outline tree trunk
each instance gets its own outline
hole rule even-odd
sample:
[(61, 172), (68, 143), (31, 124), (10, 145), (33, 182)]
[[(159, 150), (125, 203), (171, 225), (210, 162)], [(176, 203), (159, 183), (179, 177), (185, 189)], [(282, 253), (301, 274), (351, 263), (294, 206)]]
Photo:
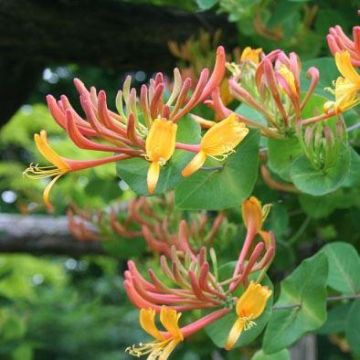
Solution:
[(100, 241), (80, 241), (73, 238), (68, 228), (68, 220), (66, 216), (56, 217), (37, 215), (26, 216), (10, 214), (0, 214), (0, 252), (7, 253), (55, 254), (56, 255), (66, 255), (76, 257), (89, 254), (104, 254)]

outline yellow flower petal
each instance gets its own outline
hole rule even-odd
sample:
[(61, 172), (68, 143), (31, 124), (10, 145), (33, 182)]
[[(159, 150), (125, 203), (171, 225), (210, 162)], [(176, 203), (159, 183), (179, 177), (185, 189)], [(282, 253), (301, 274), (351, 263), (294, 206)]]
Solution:
[(201, 141), (200, 147), (203, 152), (208, 156), (225, 156), (233, 150), (245, 137), (249, 131), (246, 127), (244, 123), (238, 122), (236, 114), (231, 114), (229, 117), (223, 120), (212, 127), (206, 132)]
[(338, 68), (343, 77), (348, 79), (352, 82), (355, 83), (359, 83), (360, 81), (360, 76), (355, 69), (351, 62), (351, 59), (350, 54), (347, 50), (342, 52), (337, 52), (335, 55), (335, 61)]
[(182, 334), (178, 325), (179, 318), (182, 316), (173, 309), (164, 306), (161, 308), (160, 315), (160, 321), (164, 327), (172, 336), (172, 338), (176, 339), (183, 340), (183, 334)]
[(155, 321), (156, 311), (150, 308), (148, 309), (142, 309), (140, 310), (139, 319), (141, 327), (150, 335), (156, 339), (161, 341), (165, 339), (164, 338), (159, 331), (156, 326)]
[(147, 180), (148, 190), (150, 194), (154, 193), (159, 177), (160, 171), (160, 163), (158, 162), (152, 162), (150, 165), (147, 175)]
[(232, 349), (235, 344), (242, 333), (244, 329), (246, 320), (241, 318), (238, 318), (233, 325), (230, 331), (226, 342), (224, 346), (225, 349), (229, 351), (230, 350)]
[(43, 200), (45, 205), (49, 211), (53, 211), (53, 207), (50, 201), (50, 192), (52, 188), (56, 182), (63, 174), (59, 174), (51, 180), (44, 190), (43, 195)]
[(202, 151), (201, 151), (195, 155), (195, 156), (190, 162), (182, 171), (182, 175), (185, 177), (189, 176), (198, 170), (202, 167), (206, 160), (206, 154)]
[(47, 138), (47, 134), (45, 130), (41, 130), (40, 134), (35, 134), (34, 137), (35, 143), (38, 150), (47, 160), (59, 169), (64, 170), (69, 170), (70, 168), (68, 164), (49, 146)]
[(170, 159), (174, 152), (175, 148), (176, 139), (177, 125), (172, 122), (165, 119), (158, 118), (154, 120), (151, 126), (148, 136), (147, 135), (145, 146), (147, 159), (152, 162), (158, 162), (163, 165)]
[(251, 320), (253, 320), (257, 318), (261, 315), (265, 308), (268, 298), (271, 296), (272, 292), (269, 288), (261, 285), (252, 281), (249, 285), (245, 291), (238, 300), (236, 306), (236, 312), (238, 316)]

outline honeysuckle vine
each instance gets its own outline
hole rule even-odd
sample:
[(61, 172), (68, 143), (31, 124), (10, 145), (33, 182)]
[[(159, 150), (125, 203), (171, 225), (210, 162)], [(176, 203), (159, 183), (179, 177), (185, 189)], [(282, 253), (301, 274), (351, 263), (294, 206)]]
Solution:
[[(68, 213), (70, 232), (81, 241), (105, 241), (115, 235), (128, 240), (142, 238), (154, 256), (152, 266), (145, 267), (136, 258), (127, 261), (127, 268), (124, 274), (124, 289), (130, 301), (139, 311), (140, 326), (155, 340), (126, 348), (129, 354), (138, 357), (145, 355), (150, 359), (166, 360), (178, 345), (195, 333), (231, 314), (233, 321), (222, 346), (230, 351), (246, 332), (257, 324), (272, 300), (273, 291), (267, 282), (267, 272), (276, 254), (276, 240), (273, 232), (263, 229), (272, 205), (264, 205), (252, 194), (258, 169), (268, 188), (297, 194), (324, 195), (339, 188), (350, 171), (351, 154), (347, 132), (358, 129), (359, 123), (346, 127), (345, 114), (360, 103), (360, 27), (353, 27), (353, 41), (346, 36), (340, 26), (329, 29), (327, 41), (340, 74), (327, 89), (329, 97), (325, 99), (317, 93), (322, 75), (316, 66), (310, 66), (304, 73), (300, 57), (294, 52), (288, 54), (279, 49), (266, 53), (260, 48), (245, 47), (241, 53), (227, 58), (223, 46), (217, 48), (212, 72), (198, 65), (182, 71), (176, 68), (170, 80), (161, 72), (138, 89), (132, 87), (131, 77), (127, 77), (115, 100), (116, 111), (110, 110), (105, 91), (89, 88), (79, 79), (74, 80), (84, 115), (78, 114), (64, 94), (57, 100), (51, 95), (47, 96), (48, 110), (78, 149), (109, 153), (106, 157), (83, 160), (69, 159), (58, 154), (49, 144), (46, 129), (34, 135), (35, 145), (42, 156), (53, 165), (47, 166), (30, 165), (25, 171), (28, 176), (36, 178), (51, 178), (43, 193), (44, 203), (51, 210), (50, 191), (56, 181), (65, 174), (110, 163), (131, 163), (129, 186), (139, 194), (168, 193), (161, 198), (138, 197), (128, 202), (125, 211), (110, 210), (93, 214), (73, 208)], [(222, 210), (232, 206), (218, 206), (224, 188), (240, 198), (244, 238), (239, 242), (230, 273), (221, 274), (221, 254), (215, 250), (216, 239), (227, 220), (225, 212), (219, 211), (211, 215), (205, 211), (190, 217), (174, 208), (176, 201), (169, 191), (195, 198), (207, 185), (212, 191), (205, 196), (216, 200), (204, 206), (202, 197), (191, 209)], [(236, 195), (239, 184), (251, 166), (256, 167), (247, 189)], [(191, 47), (191, 42), (183, 47), (169, 45), (181, 59), (191, 60), (187, 53)], [(251, 151), (257, 155), (248, 167), (238, 165)], [(327, 301), (359, 298), (355, 295), (327, 297)], [(309, 222), (308, 216), (298, 230), (302, 232)], [(300, 308), (301, 304), (290, 304), (282, 309)], [(308, 176), (316, 189), (306, 188)], [(297, 240), (298, 232), (288, 242), (287, 247)], [(184, 183), (186, 191), (175, 192)], [(145, 163), (145, 174), (140, 168)], [(189, 312), (194, 316), (181, 316)]]

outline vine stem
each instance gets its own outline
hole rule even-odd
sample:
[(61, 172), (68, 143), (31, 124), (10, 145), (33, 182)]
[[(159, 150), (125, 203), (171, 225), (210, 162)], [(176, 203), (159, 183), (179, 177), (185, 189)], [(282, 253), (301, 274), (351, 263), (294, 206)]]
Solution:
[[(327, 297), (326, 300), (326, 302), (330, 302), (335, 301), (345, 300), (360, 299), (360, 292), (359, 294), (349, 295), (344, 295)], [(287, 305), (274, 306), (272, 311), (286, 310), (290, 309), (301, 308), (301, 304), (291, 304)]]
[(347, 132), (350, 132), (355, 130), (359, 128), (360, 128), (360, 122), (358, 123), (353, 125), (347, 128)]

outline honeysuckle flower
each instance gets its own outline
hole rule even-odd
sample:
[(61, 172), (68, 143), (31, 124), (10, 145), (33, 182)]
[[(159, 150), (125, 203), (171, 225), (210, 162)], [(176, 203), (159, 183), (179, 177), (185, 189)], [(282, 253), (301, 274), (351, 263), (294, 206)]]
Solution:
[(338, 25), (329, 29), (329, 33), (327, 36), (327, 40), (329, 48), (333, 55), (339, 52), (348, 51), (350, 55), (351, 61), (354, 66), (360, 66), (360, 26), (353, 26), (353, 40), (350, 39), (344, 32), (341, 27)]
[(329, 101), (324, 104), (324, 111), (328, 112), (332, 110), (336, 113), (345, 111), (355, 106), (360, 103), (360, 75), (355, 69), (351, 62), (350, 52), (346, 51), (336, 52), (335, 57), (335, 61), (338, 69), (342, 76), (338, 77), (335, 83), (335, 89), (331, 91), (335, 94), (335, 101)]
[(243, 331), (245, 331), (257, 324), (254, 321), (262, 314), (265, 309), (268, 300), (273, 292), (269, 288), (258, 283), (252, 281), (244, 292), (237, 301), (236, 306), (236, 313), (238, 317), (231, 329), (224, 347), (227, 350), (231, 350), (241, 335)]
[(148, 135), (146, 139), (145, 147), (146, 151), (146, 159), (151, 163), (148, 172), (147, 179), (148, 189), (149, 193), (154, 193), (160, 172), (160, 166), (164, 166), (174, 153), (176, 139), (177, 125), (172, 122), (165, 119), (160, 118), (154, 120), (152, 124)]
[(34, 137), (35, 143), (38, 150), (46, 160), (47, 160), (53, 165), (43, 167), (31, 164), (24, 172), (25, 175), (34, 178), (42, 178), (53, 177), (53, 178), (46, 187), (43, 193), (43, 200), (48, 209), (52, 209), (49, 197), (51, 189), (57, 180), (66, 173), (85, 169), (128, 158), (128, 156), (123, 154), (115, 155), (101, 159), (89, 160), (83, 160), (83, 161), (68, 159), (57, 154), (50, 146), (47, 139), (47, 134), (45, 130), (41, 130), (40, 134), (35, 134)]
[(189, 176), (201, 168), (205, 162), (207, 157), (211, 157), (221, 161), (234, 151), (234, 149), (245, 137), (249, 131), (245, 124), (237, 120), (237, 115), (233, 113), (225, 119), (216, 124), (209, 129), (202, 138), (200, 145), (200, 150), (190, 162), (182, 171), (183, 176)]
[[(247, 268), (251, 267), (252, 264), (261, 253), (265, 251), (262, 259), (259, 263), (259, 267), (265, 268), (271, 265), (275, 250), (275, 242), (273, 234), (271, 232), (263, 230), (263, 225), (271, 209), (271, 204), (262, 205), (261, 202), (255, 197), (253, 196), (244, 201), (241, 208), (243, 221), (247, 231), (245, 240), (234, 269), (233, 276), (234, 279), (238, 279), (239, 274), (243, 274), (242, 279), (248, 274)], [(233, 292), (240, 283), (239, 279), (231, 282), (229, 289)], [(260, 236), (262, 241), (253, 247), (253, 245), (256, 235)], [(250, 253), (252, 247), (255, 249)], [(245, 266), (246, 259), (248, 259), (247, 263)]]
[(133, 345), (125, 350), (131, 355), (137, 357), (148, 355), (147, 359), (152, 360), (166, 360), (178, 344), (184, 340), (184, 337), (178, 324), (181, 314), (174, 310), (165, 306), (162, 306), (160, 312), (160, 321), (161, 323), (167, 331), (166, 333), (159, 331), (155, 323), (156, 312), (152, 309), (141, 309), (139, 319), (141, 327), (151, 336), (154, 338), (154, 341), (143, 344), (141, 343), (137, 346)]
[(259, 200), (253, 196), (243, 202), (242, 207), (242, 216), (244, 223), (245, 227), (252, 232), (258, 234), (263, 237), (264, 240), (268, 238), (267, 232), (262, 230), (263, 223), (264, 223), (269, 213), (271, 208), (271, 204), (267, 204), (263, 206)]

